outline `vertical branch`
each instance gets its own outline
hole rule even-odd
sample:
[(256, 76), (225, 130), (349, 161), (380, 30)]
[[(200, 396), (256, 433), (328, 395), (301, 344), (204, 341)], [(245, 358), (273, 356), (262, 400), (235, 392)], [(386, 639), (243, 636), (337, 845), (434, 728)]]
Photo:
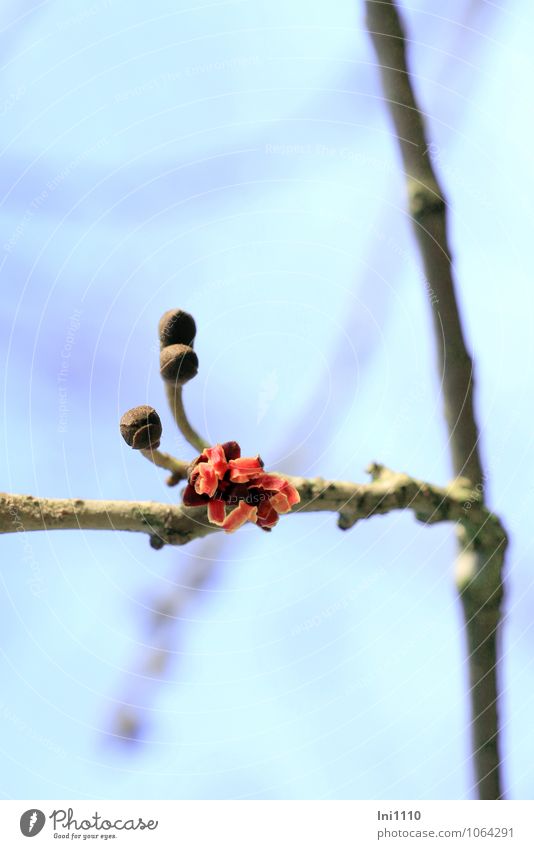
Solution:
[[(379, 62), (383, 92), (394, 128), (406, 177), (409, 209), (432, 301), (433, 323), (453, 467), (456, 475), (465, 477), (482, 493), (485, 481), (479, 451), (479, 434), (475, 418), (473, 398), (473, 364), (467, 349), (455, 292), (447, 227), (446, 201), (428, 154), (428, 145), (423, 116), (415, 98), (407, 64), (405, 36), (394, 0), (366, 0), (366, 24)], [(461, 597), (466, 627), (470, 675), (473, 750), (479, 798), (497, 799), (502, 797), (500, 773), (497, 702), (497, 635), (502, 597), (502, 571), (505, 543), (496, 549), (483, 545), (479, 537), (462, 529), (459, 536), (460, 551), (456, 571), (457, 584)]]
[(428, 153), (428, 143), (422, 114), (416, 102), (406, 62), (405, 37), (393, 0), (367, 0), (367, 24), (380, 65), (383, 91), (394, 126), (406, 176), (409, 207), (425, 273), (432, 295), (431, 302), (439, 369), (443, 382), (443, 395), (455, 475), (468, 477), (473, 485), (484, 484), (478, 444), (479, 437), (475, 419), (473, 399), (473, 366), (465, 342), (451, 269), (451, 253), (448, 240), (445, 198)]

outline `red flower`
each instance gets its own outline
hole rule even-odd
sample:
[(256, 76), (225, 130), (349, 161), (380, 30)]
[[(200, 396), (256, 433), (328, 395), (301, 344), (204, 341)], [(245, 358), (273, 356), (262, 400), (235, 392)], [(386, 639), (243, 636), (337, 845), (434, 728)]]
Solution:
[(209, 520), (227, 532), (233, 532), (249, 520), (268, 531), (277, 524), (279, 514), (289, 512), (294, 505), (300, 502), (299, 492), (283, 477), (264, 472), (262, 458), (241, 457), (240, 445), (233, 441), (207, 448), (191, 465), (187, 485), (183, 494), (183, 501), (186, 506), (207, 506)]

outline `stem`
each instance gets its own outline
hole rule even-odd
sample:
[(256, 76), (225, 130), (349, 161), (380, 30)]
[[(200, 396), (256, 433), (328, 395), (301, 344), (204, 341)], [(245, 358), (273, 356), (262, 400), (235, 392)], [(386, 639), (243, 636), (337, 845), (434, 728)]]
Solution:
[[(453, 466), (456, 476), (466, 476), (482, 495), (485, 480), (479, 453), (479, 434), (474, 413), (473, 394), (473, 366), (465, 342), (454, 285), (448, 236), (445, 198), (431, 163), (423, 117), (415, 97), (406, 60), (405, 36), (394, 0), (366, 0), (367, 26), (379, 62), (384, 96), (393, 124), (406, 176), (409, 207), (431, 298), (434, 329)], [(479, 798), (484, 799), (502, 799), (500, 768), (497, 704), (498, 693), (496, 675), (498, 637), (497, 632), (503, 595), (502, 576), (506, 538), (496, 548), (474, 538), (466, 529), (459, 535), (460, 552), (457, 567), (457, 582), (462, 602), (467, 638), (470, 674), (473, 750)]]
[(170, 485), (174, 485), (183, 480), (187, 479), (188, 473), (188, 464), (175, 458), (171, 455), (156, 449), (142, 449), (138, 452), (155, 465), (166, 470), (171, 472), (171, 475), (167, 482)]
[(170, 407), (177, 425), (179, 429), (189, 444), (191, 445), (200, 453), (210, 445), (197, 433), (188, 420), (183, 403), (183, 387), (176, 383), (166, 382), (165, 387), (168, 400)]

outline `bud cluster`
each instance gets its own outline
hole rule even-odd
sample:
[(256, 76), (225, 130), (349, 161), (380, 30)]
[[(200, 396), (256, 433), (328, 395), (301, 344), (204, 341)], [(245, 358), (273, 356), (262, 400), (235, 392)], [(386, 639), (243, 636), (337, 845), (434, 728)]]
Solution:
[(193, 317), (188, 313), (179, 309), (173, 309), (164, 313), (159, 322), (159, 335), (161, 348), (160, 357), (160, 373), (163, 380), (174, 385), (181, 386), (196, 376), (198, 369), (198, 358), (193, 349), (196, 327)]
[[(198, 369), (198, 358), (192, 347), (196, 333), (195, 321), (189, 313), (179, 309), (173, 309), (164, 313), (159, 322), (158, 329), (161, 349), (160, 354), (160, 375), (167, 385), (182, 386), (197, 375)], [(127, 411), (120, 420), (120, 432), (127, 444), (136, 450), (156, 450), (159, 446), (162, 433), (162, 427), (159, 415), (153, 407), (141, 405)]]

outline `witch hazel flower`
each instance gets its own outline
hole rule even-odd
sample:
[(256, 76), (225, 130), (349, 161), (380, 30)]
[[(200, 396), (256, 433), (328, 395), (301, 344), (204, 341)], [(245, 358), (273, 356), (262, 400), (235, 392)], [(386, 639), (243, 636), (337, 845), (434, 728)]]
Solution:
[(206, 448), (194, 461), (190, 467), (187, 485), (183, 494), (183, 503), (187, 506), (207, 506), (209, 521), (227, 532), (233, 532), (249, 521), (268, 531), (277, 524), (280, 514), (289, 512), (301, 500), (298, 491), (283, 477), (265, 472), (263, 462), (260, 457), (242, 457), (239, 444), (232, 441)]

